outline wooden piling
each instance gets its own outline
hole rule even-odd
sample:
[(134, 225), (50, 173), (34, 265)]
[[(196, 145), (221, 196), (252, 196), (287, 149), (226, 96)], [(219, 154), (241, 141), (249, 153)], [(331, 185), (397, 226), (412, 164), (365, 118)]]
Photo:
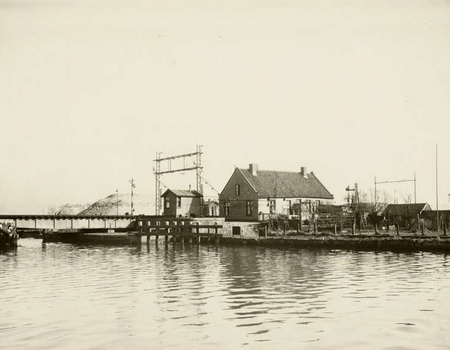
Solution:
[(337, 235), (337, 225), (335, 222), (334, 227), (334, 234)]

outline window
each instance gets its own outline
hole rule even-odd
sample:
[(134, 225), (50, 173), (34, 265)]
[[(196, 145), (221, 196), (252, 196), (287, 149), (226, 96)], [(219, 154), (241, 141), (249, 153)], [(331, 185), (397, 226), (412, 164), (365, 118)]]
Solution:
[(240, 194), (240, 184), (236, 184), (235, 187), (235, 193), (238, 197)]
[(241, 233), (241, 227), (239, 226), (232, 226), (232, 234), (233, 236), (235, 235), (239, 235), (240, 237)]
[(165, 208), (168, 208), (166, 209), (170, 208), (170, 199), (169, 197), (165, 197), (164, 199), (165, 203)]
[(293, 215), (292, 202), (291, 200), (287, 200), (288, 204), (287, 202), (288, 206), (288, 211), (289, 215)]
[(177, 207), (180, 208), (181, 208), (181, 197), (177, 197)]
[(269, 201), (270, 205), (269, 203), (270, 209), (270, 213), (273, 214), (276, 212), (276, 202), (275, 200), (271, 200)]
[(230, 202), (228, 201), (226, 202), (225, 203), (225, 216), (229, 216), (230, 214)]
[(251, 216), (253, 212), (252, 203), (252, 201), (246, 201), (246, 212), (247, 216)]

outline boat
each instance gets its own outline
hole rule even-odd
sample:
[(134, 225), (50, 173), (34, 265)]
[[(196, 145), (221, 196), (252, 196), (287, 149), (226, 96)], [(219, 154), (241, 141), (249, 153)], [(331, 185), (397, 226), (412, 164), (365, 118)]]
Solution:
[(16, 228), (13, 224), (9, 223), (0, 223), (0, 248), (15, 247), (17, 247), (18, 243), (18, 236)]

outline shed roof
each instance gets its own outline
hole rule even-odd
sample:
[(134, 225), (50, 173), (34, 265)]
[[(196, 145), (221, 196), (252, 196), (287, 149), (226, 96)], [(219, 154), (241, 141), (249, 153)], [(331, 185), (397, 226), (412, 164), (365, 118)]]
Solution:
[(333, 199), (333, 196), (317, 178), (312, 172), (307, 174), (307, 178), (298, 172), (291, 172), (264, 170), (258, 170), (256, 175), (253, 175), (249, 169), (239, 169), (245, 177), (258, 193), (260, 198), (268, 197), (275, 198), (308, 198)]
[(202, 195), (198, 192), (194, 190), (190, 191), (190, 190), (169, 189), (167, 189), (162, 195), (161, 197), (165, 197), (169, 192), (173, 193), (175, 196), (180, 197), (202, 197)]
[(383, 212), (388, 215), (399, 216), (415, 216), (420, 214), (425, 210), (431, 210), (431, 207), (426, 203), (413, 203), (409, 204), (388, 204)]

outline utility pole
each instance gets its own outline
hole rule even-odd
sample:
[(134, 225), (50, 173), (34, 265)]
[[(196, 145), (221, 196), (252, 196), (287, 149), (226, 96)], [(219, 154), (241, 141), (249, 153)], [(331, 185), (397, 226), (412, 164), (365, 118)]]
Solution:
[(437, 228), (437, 232), (439, 236), (439, 212), (438, 193), (438, 146), (436, 143), (436, 212)]
[(134, 212), (133, 205), (133, 188), (135, 188), (135, 182), (133, 178), (130, 180), (129, 181), (131, 185), (131, 210), (130, 214), (131, 216), (135, 215), (132, 213)]
[(400, 180), (390, 181), (377, 181), (376, 177), (374, 178), (375, 192), (375, 208), (377, 204), (377, 184), (384, 184), (397, 183), (414, 182), (414, 199), (416, 204), (416, 186), (417, 178), (416, 180), (416, 175), (414, 172), (414, 176), (413, 179)]
[(118, 217), (119, 213), (119, 198), (118, 189), (116, 189), (116, 199), (117, 197), (116, 204), (116, 214)]

